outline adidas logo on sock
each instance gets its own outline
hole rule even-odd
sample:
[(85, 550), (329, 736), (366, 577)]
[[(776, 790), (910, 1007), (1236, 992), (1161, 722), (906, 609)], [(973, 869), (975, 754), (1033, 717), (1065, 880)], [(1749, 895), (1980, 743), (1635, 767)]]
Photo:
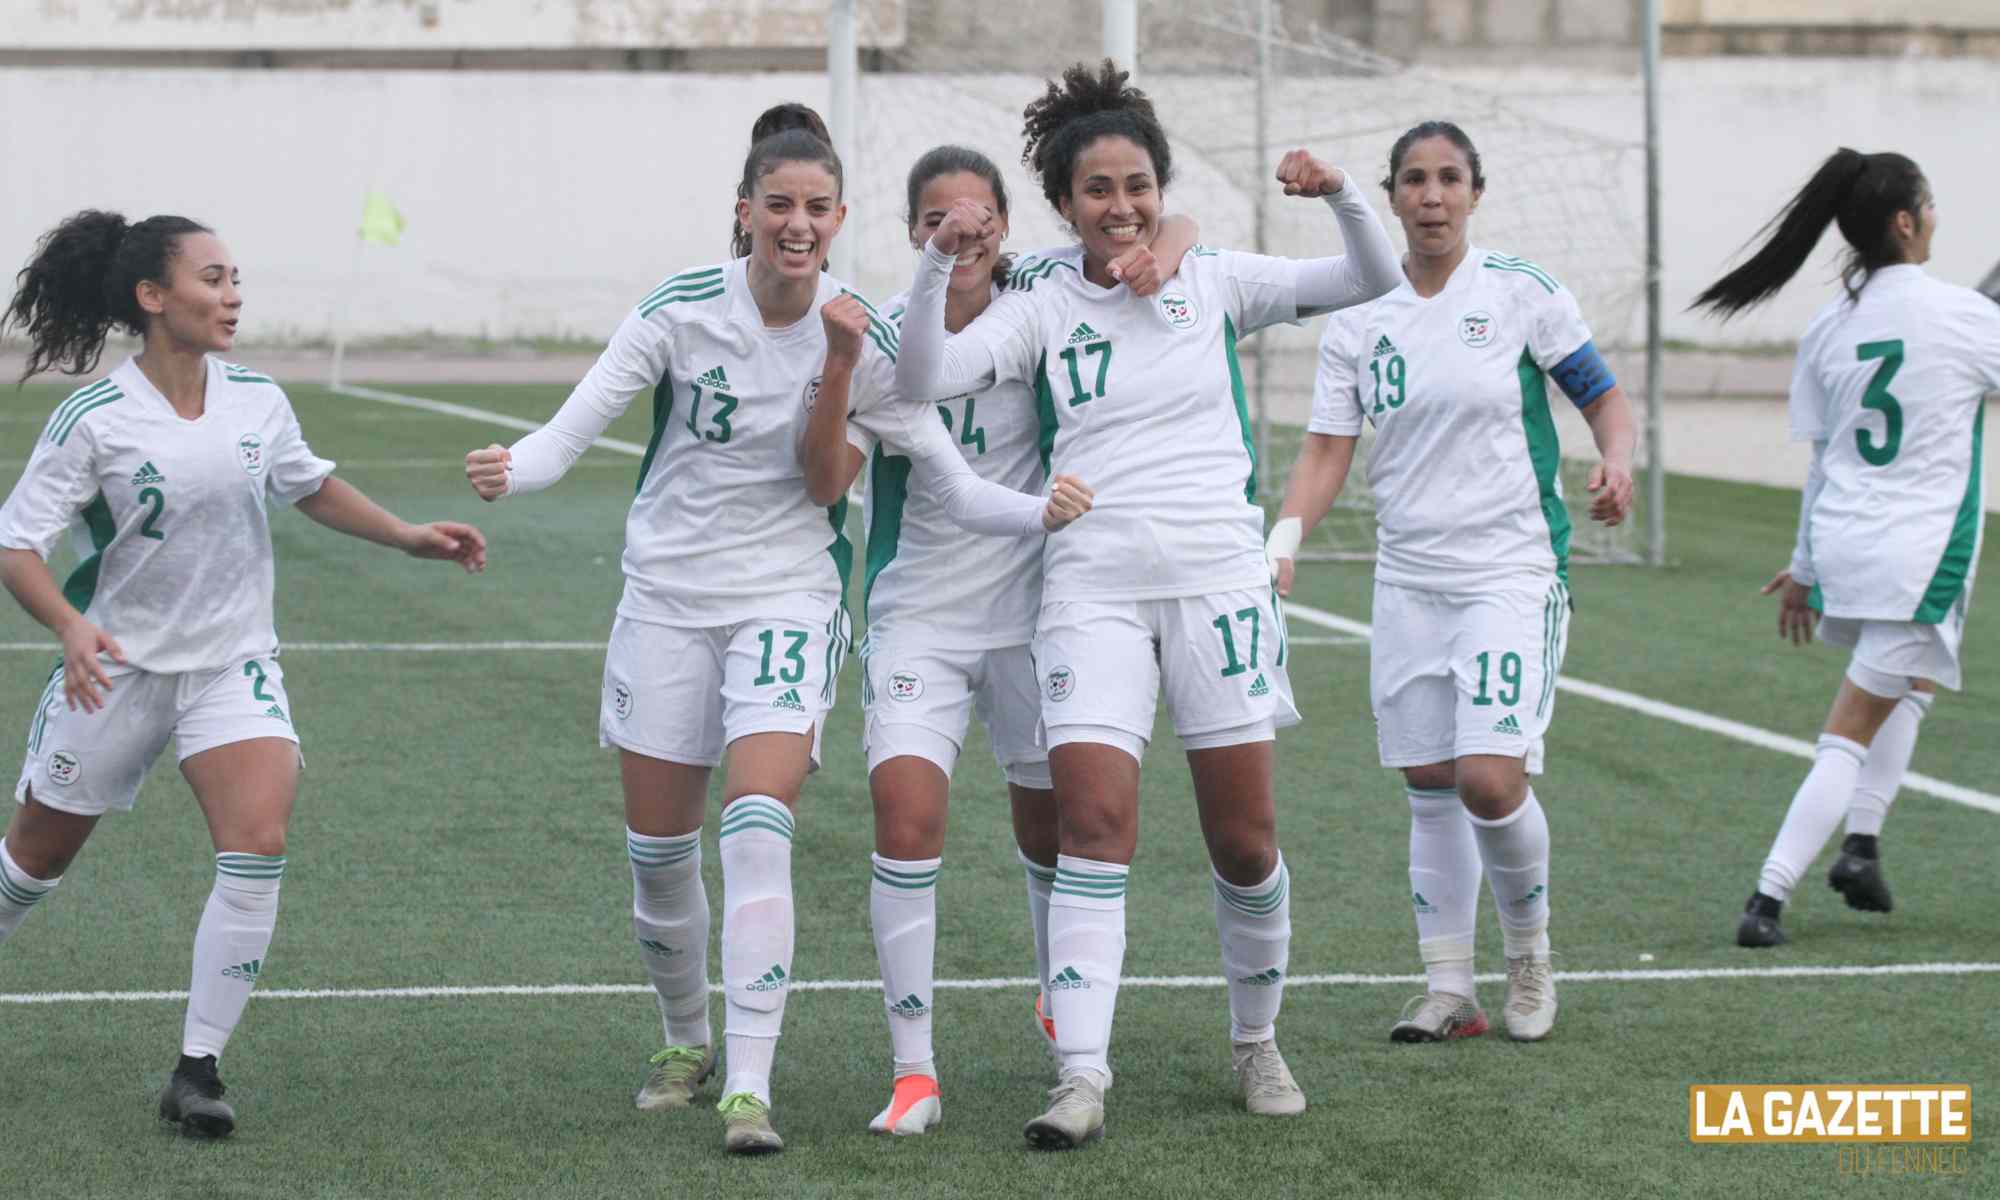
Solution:
[(696, 385), (718, 390), (725, 389), (729, 386), (724, 368), (719, 365), (697, 377), (694, 381)]
[(1533, 904), (1541, 897), (1545, 890), (1545, 886), (1537, 884), (1527, 893), (1511, 902), (1514, 907), (1525, 907)]
[(773, 991), (784, 987), (788, 980), (787, 974), (781, 965), (775, 963), (760, 979), (747, 985), (749, 991)]
[(1068, 339), (1067, 344), (1074, 345), (1099, 340), (1101, 336), (1086, 322), (1075, 327)]
[(1371, 357), (1377, 357), (1397, 353), (1394, 343), (1384, 334), (1379, 339), (1374, 348)]
[(773, 707), (804, 713), (806, 709), (796, 688), (790, 688), (773, 701)]
[(1492, 731), (1498, 733), (1521, 736), (1523, 731), (1514, 715), (1509, 714), (1493, 726)]
[(894, 1015), (913, 1018), (925, 1015), (930, 1011), (922, 1000), (913, 993), (889, 1006), (889, 1010)]
[(682, 955), (686, 953), (656, 940), (646, 939), (638, 939), (639, 945), (645, 950), (651, 953), (664, 958), (670, 958)]
[(259, 979), (261, 968), (261, 959), (249, 961), (236, 966), (226, 967), (220, 972), (221, 976), (244, 980), (254, 984)]
[(280, 706), (273, 702), (263, 715), (283, 721), (289, 724), (288, 717)]
[(1423, 914), (1434, 914), (1438, 912), (1437, 907), (1426, 900), (1420, 892), (1413, 892), (1413, 904), (1416, 911)]
[(1244, 984), (1256, 986), (1274, 986), (1282, 982), (1282, 972), (1274, 967), (1262, 972), (1239, 978), (1237, 982)]
[(1089, 981), (1082, 978), (1073, 966), (1067, 966), (1055, 974), (1048, 982), (1045, 990), (1089, 989), (1092, 985)]
[(1256, 676), (1247, 693), (1249, 697), (1256, 698), (1268, 695), (1270, 690), (1264, 677), (1261, 673)]
[(165, 482), (165, 477), (148, 460), (131, 479), (131, 486), (141, 486)]

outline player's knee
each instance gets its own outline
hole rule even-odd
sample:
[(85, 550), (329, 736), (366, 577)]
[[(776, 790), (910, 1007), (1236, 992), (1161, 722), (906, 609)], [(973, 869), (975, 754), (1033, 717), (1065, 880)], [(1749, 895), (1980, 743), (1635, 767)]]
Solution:
[(1456, 778), (1455, 763), (1446, 762), (1403, 768), (1402, 772), (1408, 787), (1414, 790), (1447, 791), (1456, 788)]
[(1474, 766), (1461, 764), (1457, 772), (1457, 791), (1468, 812), (1481, 820), (1498, 820), (1511, 814), (1525, 799), (1527, 788), (1526, 774), (1519, 763), (1510, 761), (1507, 765), (1491, 763)]
[(1278, 853), (1275, 837), (1268, 832), (1247, 830), (1212, 839), (1210, 850), (1211, 862), (1216, 872), (1227, 882), (1242, 887), (1254, 885), (1268, 878), (1276, 866)]
[(1137, 816), (1135, 805), (1093, 798), (1081, 798), (1063, 803), (1060, 813), (1059, 838), (1062, 852), (1105, 861), (1121, 861), (1128, 856), (1136, 838)]

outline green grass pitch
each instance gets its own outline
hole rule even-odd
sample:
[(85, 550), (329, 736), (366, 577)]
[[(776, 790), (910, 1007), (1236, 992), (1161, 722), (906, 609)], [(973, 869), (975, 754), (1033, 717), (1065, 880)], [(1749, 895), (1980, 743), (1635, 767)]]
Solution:
[[(1518, 1047), (1497, 1033), (1501, 986), (1481, 988), (1497, 1032), (1442, 1048), (1392, 1046), (1385, 1033), (1414, 985), (1297, 986), (1288, 992), (1279, 1039), (1313, 1106), (1297, 1121), (1254, 1121), (1232, 1106), (1221, 988), (1130, 988), (1121, 995), (1107, 1140), (1079, 1154), (1035, 1156), (1019, 1135), (1052, 1080), (1023, 988), (940, 991), (936, 1031), (947, 1121), (935, 1136), (890, 1141), (863, 1131), (888, 1094), (888, 1043), (878, 992), (804, 990), (791, 999), (775, 1082), (782, 1157), (727, 1161), (712, 1111), (641, 1115), (629, 1103), (660, 1030), (648, 996), (254, 1001), (223, 1065), (243, 1124), (223, 1145), (182, 1142), (153, 1119), (152, 1099), (173, 1062), (183, 1009), (176, 1001), (0, 1005), (0, 1174), (29, 1196), (580, 1197), (614, 1195), (1676, 1197), (1999, 1194), (1989, 1091), (2000, 1079), (2000, 974), (1570, 983), (1552, 1039)], [(632, 945), (615, 760), (594, 742), (600, 654), (534, 650), (472, 653), (288, 652), (285, 673), (310, 763), (291, 836), (281, 918), (261, 988), (644, 982)], [(1562, 696), (1540, 785), (1554, 835), (1554, 938), (1560, 970), (1969, 962), (2000, 960), (1999, 816), (1905, 792), (1888, 822), (1884, 858), (1898, 907), (1888, 918), (1850, 912), (1813, 874), (1786, 918), (1793, 946), (1756, 954), (1733, 947), (1734, 920), (1805, 762), (1569, 694)], [(610, 628), (634, 459), (594, 450), (554, 492), (490, 507), (475, 500), (457, 464), (465, 449), (517, 433), (295, 386), (291, 393), (309, 439), (353, 482), (405, 517), (474, 519), (492, 538), (491, 569), (476, 579), (336, 536), (291, 513), (277, 517), (279, 630), (291, 642), (600, 641)], [(1803, 738), (1816, 731), (1844, 664), (1836, 651), (1782, 647), (1759, 587), (1790, 553), (1796, 493), (1676, 478), (1669, 485), (1673, 567), (1580, 569), (1567, 674)], [(1293, 869), (1294, 973), (1418, 971), (1404, 872), (1408, 814), (1397, 779), (1375, 765), (1363, 646), (1300, 645), (1291, 666), (1306, 722), (1279, 745), (1281, 838)], [(211, 879), (210, 847), (185, 785), (163, 760), (131, 814), (107, 819), (60, 889), (0, 951), (0, 993), (184, 989), (192, 930)], [(1976, 1106), (1968, 1176), (1843, 1177), (1833, 1147), (1696, 1147), (1686, 1140), (1690, 1082), (1971, 1082)], [(850, 670), (799, 813), (797, 976), (808, 981), (874, 977), (866, 902), (871, 826), (859, 739), (858, 681)], [(977, 732), (963, 755), (939, 895), (938, 975), (949, 980), (1028, 976), (1033, 962), (1000, 777)], [(1213, 975), (1218, 969), (1209, 890), (1184, 767), (1163, 724), (1147, 770), (1126, 969), (1133, 975)], [(1915, 769), (1989, 792), (2000, 775), (2000, 613), (1972, 618), (1964, 693), (1944, 696), (1925, 726)], [(24, 731), (53, 651), (0, 653), (0, 728)], [(1366, 564), (1310, 567), (1299, 599), (1365, 621), (1370, 587)], [(421, 394), (540, 420), (561, 401), (562, 388), (440, 385)], [(0, 411), (9, 487), (59, 390), (30, 387)], [(1481, 970), (1502, 967), (1490, 903), (1481, 916)], [(47, 638), (7, 604), (0, 642)], [(611, 435), (644, 442), (648, 414), (633, 411)]]

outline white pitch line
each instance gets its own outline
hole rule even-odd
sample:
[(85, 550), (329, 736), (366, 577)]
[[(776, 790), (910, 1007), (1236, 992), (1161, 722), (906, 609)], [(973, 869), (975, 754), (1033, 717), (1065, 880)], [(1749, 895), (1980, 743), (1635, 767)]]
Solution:
[[(1557, 971), (1556, 980), (1575, 983), (1606, 982), (1633, 983), (1805, 978), (1811, 979), (1898, 976), (1957, 976), (2000, 973), (2000, 962), (1933, 962), (1865, 965)], [(345, 1000), (526, 998), (652, 995), (650, 984), (552, 984), (299, 989), (269, 989), (254, 991), (251, 998), (263, 1000)], [(186, 990), (0, 993), (0, 1003), (13, 1005), (172, 1002), (187, 1000)], [(1426, 982), (1422, 974), (1373, 974), (1337, 973), (1297, 975), (1286, 979), (1287, 986), (1413, 986)], [(1221, 976), (1140, 976), (1121, 979), (1120, 988), (1195, 989), (1223, 987), (1227, 981)], [(935, 989), (981, 991), (1025, 989), (1037, 984), (1031, 976), (935, 980)], [(790, 987), (795, 991), (874, 992), (883, 986), (874, 979), (795, 980)], [(1477, 982), (1496, 983), (1507, 978), (1502, 973), (1478, 974)], [(720, 993), (721, 985), (711, 984), (710, 991)]]
[[(1750, 725), (1564, 675), (1558, 678), (1557, 689), (1762, 748), (1811, 761), (1816, 756), (1815, 744)], [(1903, 778), (1902, 787), (1987, 812), (2000, 814), (2000, 796), (1909, 771)], [(1325, 628), (1362, 637), (1373, 637), (1370, 625), (1289, 600), (1285, 604), (1285, 614)]]
[[(353, 385), (343, 385), (332, 390), (336, 394), (463, 418), (523, 431), (533, 431), (541, 428), (544, 423), (493, 412), (475, 407)], [(599, 437), (594, 446), (636, 456), (644, 456), (646, 447), (640, 444), (616, 439)]]

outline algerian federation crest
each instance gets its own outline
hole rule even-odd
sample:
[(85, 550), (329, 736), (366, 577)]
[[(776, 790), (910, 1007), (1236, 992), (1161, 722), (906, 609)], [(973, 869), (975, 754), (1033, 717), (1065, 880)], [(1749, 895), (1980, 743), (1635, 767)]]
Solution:
[(925, 688), (920, 676), (914, 672), (906, 670), (896, 670), (890, 674), (888, 682), (888, 691), (890, 699), (897, 702), (912, 702), (921, 697)]
[(1486, 346), (1494, 339), (1496, 332), (1494, 319), (1491, 314), (1483, 310), (1477, 310), (1461, 317), (1458, 324), (1458, 334), (1462, 342), (1469, 347), (1476, 348)]
[(1185, 294), (1174, 290), (1162, 294), (1159, 301), (1161, 311), (1170, 325), (1179, 330), (1186, 330), (1194, 327), (1198, 320), (1198, 313), (1190, 298)]

